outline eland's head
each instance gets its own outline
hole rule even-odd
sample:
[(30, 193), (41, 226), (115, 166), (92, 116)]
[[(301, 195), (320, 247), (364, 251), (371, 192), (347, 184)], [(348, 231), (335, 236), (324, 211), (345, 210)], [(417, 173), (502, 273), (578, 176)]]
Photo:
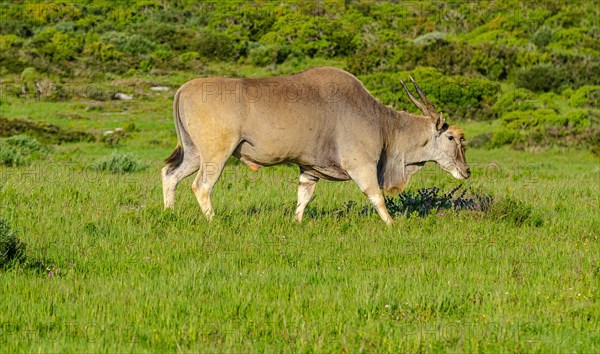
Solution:
[(457, 179), (466, 179), (470, 177), (470, 169), (467, 163), (465, 153), (465, 144), (464, 133), (459, 127), (446, 124), (441, 112), (437, 113), (433, 105), (427, 98), (412, 77), (409, 77), (422, 101), (422, 103), (410, 92), (402, 80), (400, 80), (406, 92), (411, 100), (415, 105), (425, 116), (430, 118), (432, 123), (432, 139), (430, 139), (427, 147), (432, 160), (439, 164), (443, 169), (451, 174)]

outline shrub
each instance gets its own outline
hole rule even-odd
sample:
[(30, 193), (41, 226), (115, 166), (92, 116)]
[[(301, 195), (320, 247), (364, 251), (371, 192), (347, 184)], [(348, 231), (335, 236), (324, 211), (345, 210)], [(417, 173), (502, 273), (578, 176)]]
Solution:
[(187, 63), (200, 57), (200, 54), (197, 52), (192, 52), (194, 51), (190, 52), (186, 52), (182, 54), (179, 56), (179, 60), (183, 63)]
[(0, 216), (0, 267), (4, 268), (20, 261), (24, 260), (26, 245), (17, 237), (15, 232), (11, 229), (10, 225), (6, 219)]
[(547, 46), (552, 40), (553, 39), (554, 31), (550, 28), (546, 26), (543, 26), (529, 38), (538, 48), (543, 48)]
[(522, 201), (509, 198), (503, 198), (496, 201), (492, 204), (487, 216), (498, 221), (504, 221), (517, 226), (521, 226), (525, 224), (538, 227), (543, 225), (543, 219), (539, 214), (535, 213), (532, 206)]
[(40, 153), (46, 152), (48, 150), (35, 139), (25, 135), (17, 135), (9, 138), (0, 143), (0, 164), (8, 166), (18, 166), (30, 164), (32, 156), (39, 158)]
[(600, 107), (600, 86), (590, 86), (586, 85), (581, 87), (572, 94), (570, 100), (570, 104), (574, 107), (592, 107), (596, 108)]
[(25, 134), (33, 136), (43, 143), (51, 143), (49, 144), (68, 142), (91, 141), (95, 141), (95, 137), (90, 133), (79, 131), (66, 130), (58, 126), (49, 123), (19, 119), (14, 119), (10, 120), (4, 117), (0, 116), (0, 137), (9, 137), (14, 135)]
[[(287, 45), (265, 45), (258, 43), (253, 43), (248, 46), (248, 59), (251, 64), (259, 66), (264, 66), (272, 64), (280, 64), (284, 62), (293, 51), (291, 46)], [(296, 55), (300, 55), (297, 52)]]
[(112, 44), (121, 52), (136, 56), (144, 54), (148, 54), (155, 50), (156, 44), (153, 42), (138, 34), (131, 35), (121, 32), (116, 32), (107, 32), (100, 37), (101, 42)]
[(154, 64), (152, 60), (141, 60), (138, 65), (138, 69), (142, 72), (146, 73), (150, 71), (154, 66)]
[(389, 197), (385, 198), (386, 205), (389, 211), (392, 215), (403, 214), (408, 216), (417, 214), (421, 216), (425, 216), (433, 212), (445, 209), (452, 209), (456, 211), (463, 210), (487, 211), (492, 203), (492, 198), (488, 195), (482, 195), (474, 193), (467, 194), (467, 189), (463, 189), (457, 196), (456, 194), (463, 186), (459, 185), (447, 193), (442, 193), (437, 187), (427, 188), (422, 188), (415, 192), (405, 191), (393, 199)]
[(447, 43), (446, 36), (447, 38), (447, 34), (442, 32), (436, 31), (432, 32), (430, 32), (422, 35), (414, 39), (413, 42), (415, 45), (424, 46), (433, 45), (431, 44)]
[(533, 91), (541, 91), (545, 92), (559, 88), (563, 82), (563, 72), (556, 65), (550, 64), (540, 64), (518, 70), (515, 75), (515, 82), (516, 86)]
[(121, 141), (128, 137), (128, 134), (121, 128), (115, 128), (117, 129), (104, 131), (100, 139), (100, 141), (110, 146), (115, 147), (119, 145)]
[(391, 50), (382, 45), (373, 45), (359, 48), (355, 54), (347, 58), (347, 69), (352, 72), (358, 75), (368, 74), (377, 71), (379, 67), (387, 61), (386, 58), (390, 57)]
[(502, 59), (495, 57), (486, 55), (485, 53), (480, 52), (476, 52), (471, 62), (471, 64), (478, 72), (487, 77), (494, 80), (498, 80), (503, 78), (506, 76), (506, 72), (504, 62)]
[(468, 145), (469, 147), (478, 148), (482, 148), (489, 147), (490, 142), (493, 135), (493, 133), (483, 133), (477, 135), (470, 139), (469, 138)]
[(570, 99), (572, 95), (573, 95), (575, 91), (571, 88), (569, 88), (571, 87), (567, 88), (561, 92), (561, 96), (563, 96), (565, 98)]
[(393, 105), (397, 109), (416, 111), (412, 103), (405, 93), (400, 83), (400, 79), (406, 81), (409, 75), (413, 76), (423, 91), (439, 111), (450, 112), (450, 119), (461, 118), (469, 118), (477, 120), (488, 119), (491, 115), (488, 109), (495, 100), (500, 87), (498, 84), (485, 79), (480, 79), (461, 76), (445, 76), (433, 68), (418, 68), (412, 71), (397, 74), (379, 73), (360, 77), (367, 88), (384, 103)]
[(197, 71), (201, 68), (202, 64), (200, 60), (200, 54), (194, 51), (192, 52), (187, 52), (180, 54), (175, 62), (175, 67), (179, 69)]
[(520, 139), (520, 135), (519, 131), (512, 130), (503, 128), (503, 129), (498, 130), (493, 133), (488, 144), (489, 148), (497, 148), (505, 145), (514, 143)]
[(51, 57), (53, 61), (68, 60), (73, 60), (82, 49), (82, 40), (81, 36), (77, 36), (67, 33), (56, 32), (52, 38), (51, 42), (47, 44), (42, 48), (43, 52), (47, 54)]
[(535, 96), (533, 92), (525, 89), (518, 89), (514, 90), (511, 90), (504, 92), (491, 108), (498, 116), (502, 116), (503, 114), (515, 111), (520, 111), (531, 110), (536, 108), (536, 102), (534, 99)]
[(203, 29), (198, 33), (192, 46), (201, 56), (206, 58), (226, 60), (234, 57), (234, 40), (225, 34), (217, 31)]
[(93, 58), (93, 59), (102, 63), (105, 63), (121, 59), (123, 55), (113, 44), (109, 44), (98, 41), (94, 42), (86, 45), (84, 49), (84, 54), (86, 54)]
[(588, 128), (583, 131), (581, 135), (581, 139), (586, 145), (590, 147), (590, 151), (597, 156), (600, 157), (600, 128)]
[(564, 107), (568, 106), (568, 101), (564, 97), (553, 92), (545, 92), (547, 93), (542, 93), (537, 96), (538, 100), (537, 108), (545, 108), (554, 110), (556, 112), (561, 112), (564, 108)]
[(26, 157), (21, 154), (21, 151), (17, 147), (9, 145), (5, 143), (0, 143), (0, 164), (11, 167), (26, 165), (30, 162)]
[(164, 62), (168, 61), (169, 60), (173, 57), (173, 53), (171, 50), (163, 49), (158, 49), (152, 53), (152, 58), (157, 61)]
[(261, 37), (259, 41), (264, 44), (280, 46), (288, 44), (292, 46), (305, 56), (312, 57), (318, 56), (325, 57), (334, 57), (339, 51), (350, 53), (354, 51), (350, 49), (349, 42), (352, 37), (343, 32), (340, 22), (324, 17), (299, 15), (294, 13), (290, 13), (280, 17), (273, 25), (272, 31)]
[(106, 171), (114, 173), (126, 173), (137, 172), (145, 169), (149, 166), (144, 165), (138, 158), (131, 154), (123, 153), (117, 153), (115, 152), (109, 157), (98, 161), (92, 165), (92, 169), (100, 171)]
[(510, 112), (502, 116), (503, 121), (508, 129), (542, 129), (554, 127), (566, 128), (577, 131), (589, 125), (589, 117), (586, 110), (574, 110), (561, 114), (556, 113), (553, 109), (539, 109), (535, 110)]
[(91, 85), (87, 85), (82, 92), (82, 96), (86, 98), (91, 100), (102, 101), (108, 101), (112, 99), (116, 93), (115, 89), (109, 88), (105, 88)]
[[(545, 120), (545, 115), (550, 115), (555, 116), (556, 112), (552, 110), (546, 109), (542, 109), (538, 110), (516, 111), (504, 114), (501, 118), (506, 127), (510, 129), (525, 129), (533, 127), (538, 126), (540, 122), (540, 119)], [(554, 117), (550, 118), (553, 120)]]
[(20, 47), (23, 42), (22, 38), (14, 34), (10, 34), (6, 35), (0, 35), (0, 50), (2, 51), (6, 51), (16, 47)]
[(576, 109), (566, 112), (567, 126), (575, 131), (579, 131), (589, 126), (590, 124), (590, 120), (589, 111), (584, 109)]
[(23, 151), (25, 151), (29, 153), (42, 150), (44, 146), (35, 139), (26, 135), (17, 135), (9, 138), (5, 140), (7, 144), (18, 147)]
[(554, 33), (552, 42), (548, 44), (548, 49), (563, 54), (574, 54), (597, 55), (599, 54), (597, 40), (587, 34), (585, 28), (562, 28), (564, 29), (559, 29)]

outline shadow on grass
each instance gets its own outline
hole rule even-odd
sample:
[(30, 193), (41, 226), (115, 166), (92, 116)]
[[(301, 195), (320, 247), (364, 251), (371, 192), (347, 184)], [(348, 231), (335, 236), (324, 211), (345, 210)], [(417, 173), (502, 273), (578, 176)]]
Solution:
[[(463, 212), (471, 212), (483, 217), (508, 222), (516, 226), (527, 225), (538, 227), (543, 225), (543, 219), (532, 206), (524, 202), (510, 198), (503, 198), (495, 199), (490, 195), (478, 193), (464, 188), (460, 185), (447, 192), (441, 192), (438, 187), (422, 188), (416, 191), (406, 191), (396, 196), (385, 198), (386, 207), (393, 218), (403, 216), (407, 218), (418, 217), (425, 217), (432, 214), (439, 214), (446, 211)], [(307, 208), (305, 215), (312, 218), (331, 217), (338, 219), (355, 215), (363, 217), (377, 213), (371, 205), (360, 204), (355, 201), (348, 201), (341, 209), (328, 210)]]

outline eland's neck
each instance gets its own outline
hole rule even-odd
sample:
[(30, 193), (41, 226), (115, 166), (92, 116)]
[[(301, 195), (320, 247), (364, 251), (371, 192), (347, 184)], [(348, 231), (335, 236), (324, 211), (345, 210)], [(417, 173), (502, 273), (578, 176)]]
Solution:
[(387, 122), (384, 135), (384, 148), (387, 156), (396, 160), (400, 160), (406, 165), (415, 164), (432, 160), (431, 147), (433, 137), (431, 122), (429, 118), (402, 111), (395, 111), (395, 114)]
[(425, 162), (432, 160), (431, 147), (433, 137), (431, 133), (432, 126), (431, 122), (428, 118), (404, 112), (395, 112), (389, 115), (383, 128), (384, 146), (378, 168), (378, 178), (380, 187), (391, 193), (399, 193), (404, 189), (411, 176), (419, 170)]

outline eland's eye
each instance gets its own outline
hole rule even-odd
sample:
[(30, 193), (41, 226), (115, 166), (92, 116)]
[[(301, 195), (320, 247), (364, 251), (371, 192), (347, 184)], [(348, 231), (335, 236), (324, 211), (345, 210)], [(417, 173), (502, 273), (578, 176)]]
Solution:
[(454, 140), (454, 136), (450, 135), (448, 137), (449, 140)]

